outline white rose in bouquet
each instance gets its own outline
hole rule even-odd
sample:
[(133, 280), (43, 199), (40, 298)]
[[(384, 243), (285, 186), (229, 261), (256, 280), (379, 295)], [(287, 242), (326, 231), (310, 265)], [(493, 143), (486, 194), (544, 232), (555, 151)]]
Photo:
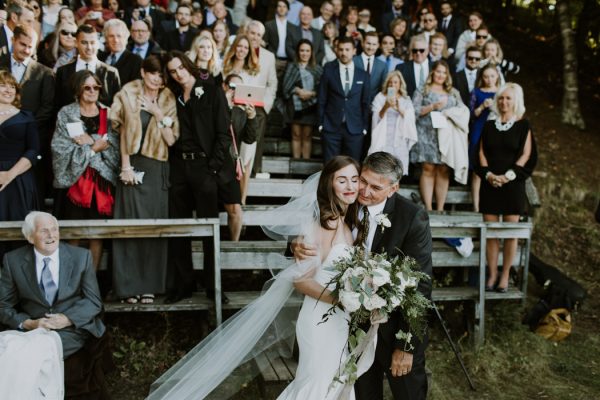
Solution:
[(386, 270), (380, 267), (378, 267), (373, 270), (373, 284), (377, 286), (378, 287), (380, 287), (390, 282), (390, 273)]
[(393, 308), (395, 308), (400, 305), (402, 299), (396, 296), (392, 296), (389, 300), (392, 307)]
[(343, 306), (346, 311), (351, 313), (359, 309), (361, 305), (359, 298), (359, 293), (344, 290), (340, 290), (339, 299)]
[(402, 292), (408, 288), (416, 287), (417, 283), (417, 279), (414, 277), (407, 277), (404, 273), (400, 272), (399, 271), (396, 275), (397, 277), (400, 281), (400, 287)]
[(377, 309), (383, 308), (387, 303), (386, 302), (383, 298), (376, 294), (371, 295), (373, 296), (367, 297), (364, 301), (364, 306), (367, 310), (371, 311)]

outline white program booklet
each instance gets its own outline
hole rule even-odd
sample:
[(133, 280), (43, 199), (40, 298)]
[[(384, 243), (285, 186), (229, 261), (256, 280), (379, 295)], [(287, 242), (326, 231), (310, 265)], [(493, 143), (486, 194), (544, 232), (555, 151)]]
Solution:
[(69, 136), (72, 138), (85, 134), (85, 131), (82, 122), (74, 122), (70, 123), (67, 123), (66, 125)]
[(448, 127), (448, 121), (447, 119), (441, 112), (437, 111), (432, 111), (430, 114), (432, 122), (433, 128), (437, 129), (440, 128), (444, 128)]

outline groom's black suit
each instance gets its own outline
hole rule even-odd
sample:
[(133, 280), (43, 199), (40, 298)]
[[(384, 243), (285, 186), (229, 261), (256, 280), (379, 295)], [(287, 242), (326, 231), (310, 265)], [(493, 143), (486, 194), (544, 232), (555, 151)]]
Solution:
[[(412, 369), (410, 373), (401, 377), (392, 377), (390, 369), (392, 354), (395, 349), (403, 350), (406, 342), (395, 339), (395, 335), (400, 329), (407, 331), (408, 326), (400, 311), (395, 311), (390, 317), (388, 322), (379, 326), (375, 361), (369, 370), (359, 378), (355, 385), (355, 391), (358, 400), (383, 400), (382, 374), (386, 374), (395, 400), (416, 400), (425, 399), (427, 391), (427, 384), (425, 370), (425, 357), (424, 352), (427, 345), (427, 335), (420, 341), (414, 334), (411, 343), (414, 349), (409, 352), (413, 354)], [(389, 256), (403, 254), (415, 258), (424, 273), (432, 277), (432, 243), (430, 226), (427, 212), (396, 193), (387, 199), (383, 212), (391, 222), (391, 227), (384, 229), (383, 234), (381, 226), (377, 227), (371, 248), (372, 252), (380, 253), (385, 251)], [(421, 280), (417, 289), (430, 300), (432, 288), (431, 280)]]

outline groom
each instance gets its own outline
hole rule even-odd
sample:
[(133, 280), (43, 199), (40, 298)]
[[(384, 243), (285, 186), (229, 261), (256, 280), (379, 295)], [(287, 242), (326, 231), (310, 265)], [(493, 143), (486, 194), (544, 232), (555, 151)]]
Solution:
[[(415, 258), (424, 273), (432, 277), (432, 243), (428, 215), (424, 210), (397, 194), (402, 173), (401, 163), (391, 154), (383, 152), (377, 152), (368, 156), (363, 163), (360, 177), (358, 202), (361, 204), (359, 229), (354, 229), (353, 233), (368, 250), (378, 253), (385, 252), (391, 257), (403, 254)], [(408, 326), (401, 313), (398, 309), (390, 317), (388, 322), (379, 326), (375, 361), (369, 370), (359, 378), (355, 385), (355, 389), (357, 400), (383, 400), (383, 375), (386, 375), (395, 400), (419, 400), (427, 398), (427, 381), (425, 371), (425, 349), (427, 345), (427, 334), (421, 342), (414, 334), (410, 344), (413, 348), (409, 350), (408, 344), (395, 338), (395, 334), (401, 329), (407, 331)], [(305, 244), (297, 244), (293, 250), (297, 258), (304, 258), (316, 254), (315, 248)], [(430, 300), (432, 287), (431, 280), (419, 282), (418, 290)], [(378, 214), (385, 214), (391, 223), (390, 227), (384, 229), (375, 222)], [(365, 213), (369, 219), (365, 226)]]

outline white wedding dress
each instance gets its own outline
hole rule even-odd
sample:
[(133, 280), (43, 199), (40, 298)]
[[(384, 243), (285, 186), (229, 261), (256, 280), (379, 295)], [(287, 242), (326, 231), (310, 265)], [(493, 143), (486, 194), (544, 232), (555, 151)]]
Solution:
[[(297, 321), (296, 330), (296, 336), (299, 348), (299, 361), (295, 379), (278, 398), (278, 400), (315, 400), (334, 399), (341, 388), (341, 384), (337, 383), (330, 389), (333, 379), (348, 355), (348, 326), (349, 314), (339, 309), (325, 322), (321, 323), (323, 315), (327, 313), (332, 304), (319, 301), (313, 297), (305, 296)], [(331, 269), (334, 261), (348, 254), (350, 246), (344, 243), (338, 243), (334, 245), (313, 278), (324, 287), (337, 272)], [(353, 390), (349, 398), (354, 399)], [(333, 289), (332, 285), (328, 288)]]

